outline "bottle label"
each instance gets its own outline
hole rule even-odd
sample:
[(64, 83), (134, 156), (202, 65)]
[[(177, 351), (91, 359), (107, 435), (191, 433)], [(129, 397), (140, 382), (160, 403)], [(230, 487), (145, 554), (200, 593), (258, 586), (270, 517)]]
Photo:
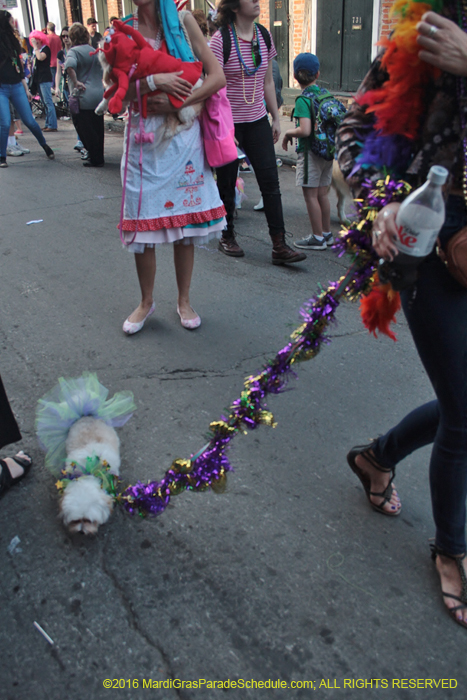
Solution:
[(396, 228), (397, 234), (396, 245), (399, 251), (415, 257), (423, 257), (429, 254), (432, 250), (435, 244), (440, 229), (424, 229), (416, 231), (412, 230), (409, 226), (401, 224), (398, 225), (396, 221)]

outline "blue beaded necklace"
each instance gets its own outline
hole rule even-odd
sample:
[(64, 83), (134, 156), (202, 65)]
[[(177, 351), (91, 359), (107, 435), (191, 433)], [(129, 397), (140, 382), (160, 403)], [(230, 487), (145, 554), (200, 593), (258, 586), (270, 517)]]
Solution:
[(247, 76), (252, 76), (259, 70), (262, 60), (261, 45), (259, 40), (258, 29), (256, 23), (254, 25), (254, 35), (251, 44), (252, 57), (254, 68), (252, 69), (247, 68), (242, 55), (238, 39), (236, 27), (234, 23), (231, 23), (232, 32), (234, 38), (234, 42), (238, 58), (240, 62), (242, 69)]

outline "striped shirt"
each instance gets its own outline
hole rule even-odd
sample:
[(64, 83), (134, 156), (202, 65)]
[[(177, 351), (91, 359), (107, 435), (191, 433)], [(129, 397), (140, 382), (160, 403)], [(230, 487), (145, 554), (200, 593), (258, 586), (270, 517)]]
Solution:
[[(261, 50), (262, 62), (257, 72), (253, 75), (248, 75), (243, 71), (237, 52), (232, 30), (229, 26), (231, 41), (231, 49), (229, 58), (224, 67), (223, 60), (223, 44), (221, 32), (217, 31), (211, 39), (210, 47), (224, 71), (227, 83), (227, 95), (231, 105), (234, 123), (253, 122), (266, 116), (266, 108), (264, 102), (264, 81), (269, 62), (277, 55), (272, 38), (269, 52), (260, 30), (257, 32)], [(239, 45), (243, 60), (248, 70), (252, 70), (254, 66), (251, 43), (238, 37)]]

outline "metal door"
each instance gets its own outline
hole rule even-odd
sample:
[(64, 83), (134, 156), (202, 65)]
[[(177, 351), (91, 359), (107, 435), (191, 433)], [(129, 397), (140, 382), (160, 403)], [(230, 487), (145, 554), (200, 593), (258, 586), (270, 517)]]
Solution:
[(373, 0), (345, 0), (344, 4), (342, 64), (341, 80), (342, 84), (341, 90), (355, 92), (370, 67), (371, 61), (372, 35), (373, 5)]
[(317, 51), (321, 66), (320, 84), (333, 91), (355, 92), (371, 64), (373, 5), (373, 0), (318, 0), (317, 13), (316, 41)]
[(343, 18), (344, 0), (318, 0), (317, 11), (316, 44), (316, 49), (317, 55), (320, 61), (320, 84), (331, 90), (337, 90), (341, 88), (342, 41)]
[(270, 28), (277, 54), (277, 60), (284, 85), (288, 85), (289, 63), (289, 25), (288, 0), (270, 0)]

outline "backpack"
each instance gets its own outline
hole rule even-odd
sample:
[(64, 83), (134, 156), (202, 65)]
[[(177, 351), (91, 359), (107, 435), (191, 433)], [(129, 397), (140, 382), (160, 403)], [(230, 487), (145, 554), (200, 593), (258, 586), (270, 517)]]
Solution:
[(320, 87), (320, 94), (305, 89), (300, 97), (304, 97), (309, 103), (312, 125), (312, 130), (310, 135), (305, 141), (305, 147), (310, 149), (313, 153), (327, 161), (334, 160), (336, 132), (347, 111), (344, 105), (326, 89)]
[[(230, 33), (229, 26), (222, 26), (219, 30), (221, 34), (223, 43), (223, 62), (225, 66), (230, 56), (231, 52), (231, 37)], [(269, 32), (266, 27), (258, 23), (257, 22), (257, 26), (263, 38), (269, 53), (271, 46), (271, 37)]]

